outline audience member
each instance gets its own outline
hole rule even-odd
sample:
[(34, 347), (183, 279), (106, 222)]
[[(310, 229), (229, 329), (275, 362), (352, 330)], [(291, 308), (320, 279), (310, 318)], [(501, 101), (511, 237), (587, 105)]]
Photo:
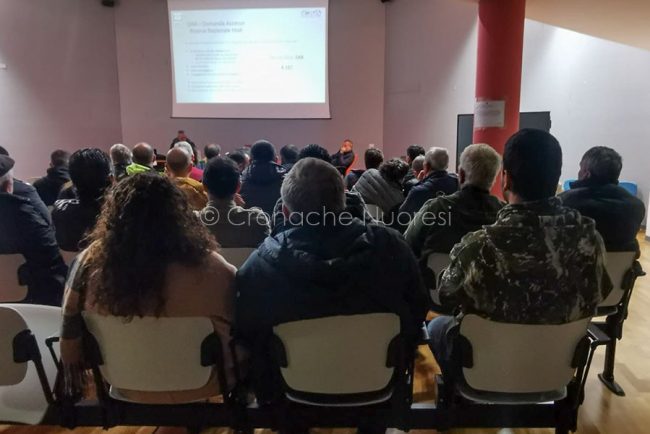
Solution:
[(236, 322), (234, 328), (235, 336), (243, 340), (253, 351), (251, 373), (258, 398), (261, 402), (271, 401), (276, 393), (281, 393), (276, 372), (270, 368), (272, 363), (269, 357), (274, 325), (284, 322), (331, 316), (381, 312), (393, 312), (400, 316), (402, 331), (407, 338), (406, 352), (414, 351), (419, 337), (419, 331), (427, 310), (426, 298), (413, 254), (397, 232), (377, 225), (366, 225), (358, 219), (344, 219), (345, 191), (343, 180), (338, 171), (331, 165), (315, 158), (306, 158), (299, 161), (287, 175), (282, 185), (283, 213), (296, 224), (294, 228), (268, 238), (251, 256), (237, 274)]
[(356, 156), (353, 150), (353, 142), (349, 139), (345, 139), (343, 143), (338, 152), (332, 155), (332, 164), (339, 170), (341, 174), (345, 176), (352, 166), (356, 160)]
[(208, 191), (209, 201), (206, 207), (200, 213), (201, 220), (214, 236), (221, 247), (226, 248), (257, 247), (270, 233), (270, 221), (264, 212), (257, 208), (245, 209), (237, 204), (235, 198), (241, 187), (240, 175), (237, 164), (229, 158), (215, 157), (208, 162), (204, 174), (203, 184)]
[(187, 152), (190, 157), (191, 161), (191, 170), (188, 177), (200, 183), (201, 183), (203, 176), (203, 170), (196, 166), (198, 160), (196, 151), (188, 142), (180, 141), (175, 144), (173, 148), (182, 148)]
[(126, 146), (122, 144), (116, 144), (111, 147), (109, 152), (113, 168), (113, 173), (116, 180), (118, 181), (122, 179), (127, 176), (127, 167), (132, 164), (132, 154), (130, 149)]
[(365, 171), (352, 190), (360, 194), (365, 203), (376, 205), (386, 214), (390, 213), (393, 209), (401, 204), (404, 200), (401, 184), (402, 180), (410, 168), (403, 160), (396, 158), (384, 163), (377, 169), (372, 168)]
[(204, 151), (204, 155), (206, 162), (213, 158), (218, 157), (221, 153), (221, 146), (217, 144), (209, 144), (205, 146)]
[[(373, 218), (367, 211), (362, 196), (357, 192), (345, 191), (345, 211), (354, 217), (368, 223), (374, 222)], [(282, 211), (283, 205), (282, 198), (279, 198), (275, 204), (272, 217), (273, 227), (272, 235), (277, 234), (293, 226), (291, 222), (286, 219)], [(306, 158), (315, 158), (325, 162), (331, 164), (331, 158), (328, 151), (323, 147), (317, 144), (310, 144), (300, 150), (298, 158), (299, 161)]]
[(273, 207), (280, 196), (280, 190), (283, 178), (286, 171), (283, 167), (274, 162), (276, 156), (274, 145), (266, 140), (260, 140), (253, 145), (251, 149), (251, 155), (252, 161), (249, 167), (245, 169), (242, 175), (242, 180), (241, 195), (247, 206), (261, 208), (269, 217), (273, 211)]
[[(183, 194), (165, 177), (150, 173), (143, 173), (128, 178), (119, 183), (108, 197), (97, 226), (91, 234), (88, 248), (81, 253), (72, 269), (66, 286), (63, 323), (61, 337), (61, 354), (66, 392), (73, 398), (81, 395), (84, 364), (82, 336), (84, 326), (82, 313), (86, 312), (127, 318), (144, 317), (210, 317), (224, 348), (228, 348), (234, 301), (233, 283), (236, 269), (225, 261), (216, 251), (216, 243), (189, 208)], [(126, 399), (152, 403), (170, 403), (189, 402), (207, 398), (219, 394), (215, 374), (205, 385), (195, 390), (172, 392), (160, 392), (129, 390), (119, 390)], [(227, 378), (230, 385), (234, 385), (233, 364), (229, 351), (224, 351)]]
[(404, 192), (405, 196), (407, 196), (411, 188), (420, 181), (416, 178), (422, 169), (422, 165), (417, 172), (415, 166), (414, 168), (414, 163), (417, 158), (425, 155), (425, 150), (421, 145), (413, 144), (408, 147), (406, 153), (406, 161), (412, 169), (407, 175), (404, 179), (403, 184)]
[(52, 211), (52, 218), (56, 233), (56, 238), (60, 248), (66, 251), (76, 252), (85, 247), (84, 238), (95, 226), (100, 213), (106, 191), (111, 185), (113, 181), (110, 158), (104, 152), (98, 149), (87, 148), (74, 152), (70, 158), (70, 175), (78, 198), (57, 200)]
[(437, 277), (427, 266), (427, 259), (431, 253), (449, 253), (454, 245), (458, 243), (465, 234), (479, 230), (485, 225), (492, 225), (496, 220), (497, 214), (503, 205), (500, 200), (489, 193), (501, 165), (501, 158), (495, 150), (486, 144), (475, 144), (466, 148), (460, 156), (459, 173), (461, 189), (456, 193), (431, 199), (418, 211), (405, 232), (405, 237), (419, 261), (424, 280), (428, 288), (434, 288)]
[(236, 151), (234, 152), (229, 152), (226, 156), (232, 160), (237, 164), (240, 174), (246, 169), (248, 165), (248, 161), (246, 156), (247, 155), (241, 152)]
[(189, 177), (193, 166), (192, 161), (192, 156), (187, 149), (178, 146), (173, 148), (167, 153), (166, 162), (166, 172), (172, 181), (185, 195), (191, 208), (196, 211), (202, 210), (207, 205), (208, 199), (205, 189), (202, 183)]
[(140, 173), (152, 171), (155, 171), (154, 166), (156, 159), (156, 155), (152, 147), (148, 143), (141, 142), (134, 146), (132, 154), (133, 162), (126, 168), (126, 172), (129, 176)]
[(5, 155), (0, 155), (0, 255), (13, 254), (22, 254), (26, 262), (17, 271), (19, 281), (28, 288), (27, 296), (24, 301), (28, 303), (54, 305), (60, 305), (67, 268), (60, 254), (55, 238), (53, 229), (49, 221), (44, 219), (31, 203), (29, 199), (13, 194), (14, 180), (12, 170), (14, 166), (14, 160)]
[(449, 157), (446, 149), (442, 148), (432, 148), (425, 154), (424, 169), (422, 174), (423, 178), (419, 183), (412, 187), (406, 199), (400, 208), (400, 212), (414, 215), (422, 206), (428, 200), (440, 195), (446, 195), (454, 193), (458, 190), (458, 179), (447, 172)]
[(426, 155), (425, 154), (425, 150), (422, 146), (415, 144), (411, 144), (407, 149), (406, 162), (412, 167), (413, 163), (417, 157)]
[[(611, 283), (604, 268), (603, 259), (604, 245), (592, 219), (582, 216), (576, 211), (562, 206), (560, 200), (554, 197), (562, 167), (562, 152), (558, 141), (550, 134), (541, 130), (523, 129), (507, 141), (503, 158), (502, 189), (509, 204), (500, 211), (494, 224), (467, 235), (451, 251), (451, 264), (443, 274), (437, 295), (443, 307), (450, 310), (460, 306), (462, 312), (471, 312), (500, 322), (531, 324), (561, 324), (592, 316), (597, 306), (611, 292)], [(454, 317), (440, 316), (429, 322), (431, 348), (445, 375), (454, 375), (457, 365), (451, 361), (447, 330), (456, 323)]]
[(351, 169), (345, 178), (345, 182), (347, 190), (352, 190), (352, 189), (356, 183), (366, 170), (373, 169), (378, 169), (380, 165), (384, 162), (384, 157), (383, 153), (380, 149), (374, 148), (370, 148), (365, 151), (364, 156), (365, 169)]
[(299, 152), (298, 148), (294, 145), (290, 144), (282, 147), (280, 151), (281, 164), (285, 169), (288, 172), (293, 166), (297, 161)]
[(194, 142), (189, 139), (184, 130), (178, 130), (177, 135), (173, 140), (168, 149), (172, 149), (177, 143), (181, 142), (185, 142), (189, 144), (192, 148), (193, 155), (197, 156), (196, 155), (196, 146)]
[(54, 204), (62, 188), (70, 179), (68, 168), (69, 152), (62, 150), (55, 150), (50, 157), (50, 166), (47, 170), (47, 175), (35, 181), (33, 185), (45, 205), (50, 206)]
[[(39, 215), (49, 224), (51, 224), (51, 220), (50, 213), (48, 209), (33, 186), (12, 176), (13, 180), (13, 195), (21, 197), (29, 201)], [(4, 147), (0, 146), (0, 156), (5, 156), (9, 157), (9, 153)]]
[(618, 185), (618, 181), (622, 168), (622, 158), (616, 151), (608, 147), (598, 146), (587, 151), (582, 158), (577, 181), (571, 183), (571, 189), (561, 194), (560, 198), (565, 206), (578, 210), (582, 215), (593, 218), (596, 223), (596, 228), (603, 238), (607, 251), (639, 251), (639, 246), (636, 238), (645, 214), (645, 207), (643, 202)]
[(405, 197), (407, 197), (411, 189), (420, 182), (418, 176), (424, 169), (425, 155), (419, 155), (411, 162), (411, 170), (404, 179), (403, 184), (403, 188)]

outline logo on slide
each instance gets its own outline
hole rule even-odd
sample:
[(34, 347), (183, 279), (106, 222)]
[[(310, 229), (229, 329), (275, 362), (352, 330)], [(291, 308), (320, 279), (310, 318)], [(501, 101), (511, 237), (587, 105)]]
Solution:
[(301, 11), (301, 17), (306, 18), (320, 18), (322, 15), (323, 11), (320, 9), (306, 9)]
[(183, 17), (182, 13), (178, 12), (173, 12), (172, 15), (173, 20), (177, 22), (180, 21), (182, 21)]

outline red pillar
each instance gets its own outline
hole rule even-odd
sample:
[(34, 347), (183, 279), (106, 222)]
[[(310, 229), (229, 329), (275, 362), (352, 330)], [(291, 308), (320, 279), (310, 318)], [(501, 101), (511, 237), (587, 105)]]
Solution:
[[(506, 140), (519, 129), (520, 96), (525, 12), (525, 0), (479, 0), (478, 56), (477, 62), (475, 125), (473, 136), (473, 143), (487, 143), (502, 155)], [(493, 193), (502, 197), (500, 175), (493, 189)]]

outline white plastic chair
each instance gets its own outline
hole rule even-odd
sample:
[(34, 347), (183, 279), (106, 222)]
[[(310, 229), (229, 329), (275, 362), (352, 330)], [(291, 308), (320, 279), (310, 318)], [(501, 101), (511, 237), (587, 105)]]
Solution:
[(256, 249), (252, 248), (224, 248), (219, 252), (224, 258), (229, 263), (239, 269), (245, 262), (248, 258)]
[(502, 323), (488, 320), (475, 315), (467, 315), (461, 320), (460, 333), (470, 343), (471, 351), (472, 367), (463, 367), (463, 376), (467, 387), (461, 384), (460, 393), (467, 398), (479, 402), (496, 402), (516, 404), (545, 402), (563, 399), (566, 395), (566, 387), (572, 379), (575, 373), (573, 362), (576, 350), (581, 340), (585, 338), (590, 318), (584, 319), (561, 325), (533, 325)]
[[(110, 394), (113, 398), (128, 401), (120, 394), (118, 389), (146, 392), (164, 392), (183, 391), (200, 389), (208, 383), (213, 373), (213, 365), (202, 366), (202, 346), (207, 337), (214, 336), (214, 328), (211, 319), (200, 317), (166, 318), (145, 317), (141, 318), (136, 317), (129, 321), (122, 317), (106, 316), (84, 312), (83, 317), (88, 330), (97, 342), (102, 362), (99, 367), (102, 376), (111, 386)], [(221, 350), (218, 338), (215, 343), (216, 351)]]
[(25, 263), (24, 257), (20, 254), (9, 254), (7, 255), (0, 255), (0, 302), (18, 302), (24, 300), (27, 295), (27, 287), (19, 285), (18, 274), (19, 267)]
[[(35, 424), (41, 423), (48, 407), (48, 396), (55, 380), (57, 371), (55, 363), (49, 353), (44, 340), (58, 332), (61, 322), (62, 315), (61, 308), (48, 306), (17, 304), (2, 304), (0, 308), (0, 421), (8, 423)], [(12, 349), (14, 336), (29, 329), (34, 336), (40, 353), (43, 370), (39, 376), (36, 364), (14, 363)], [(41, 381), (46, 383), (50, 389), (44, 391)]]
[(371, 216), (374, 219), (378, 221), (383, 221), (384, 213), (382, 209), (378, 206), (373, 204), (370, 204), (366, 203), (365, 206), (367, 211)]
[[(395, 367), (387, 364), (390, 354), (391, 342), (400, 334), (400, 321), (397, 315), (390, 313), (375, 313), (370, 314), (330, 317), (298, 321), (281, 324), (274, 327), (274, 332), (282, 344), (287, 365), (281, 368), (281, 373), (289, 389), (286, 396), (293, 401), (310, 405), (347, 406), (367, 405), (387, 401), (392, 395), (392, 391), (387, 389), (395, 372)], [(306, 398), (303, 394), (324, 395), (368, 394), (377, 391), (377, 395), (363, 402), (355, 401), (323, 402)]]
[(627, 291), (622, 288), (623, 278), (627, 271), (631, 268), (636, 257), (636, 252), (606, 252), (605, 266), (613, 286), (612, 290), (608, 296), (599, 306), (599, 308), (610, 307), (616, 307), (622, 300), (626, 292)]

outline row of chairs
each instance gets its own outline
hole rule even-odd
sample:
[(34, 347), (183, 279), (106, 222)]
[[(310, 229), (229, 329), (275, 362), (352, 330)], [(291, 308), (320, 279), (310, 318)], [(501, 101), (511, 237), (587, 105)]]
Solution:
[[(496, 323), (469, 314), (459, 325), (458, 359), (462, 361), (462, 377), (453, 385), (440, 381), (437, 404), (412, 404), (413, 356), (405, 353), (397, 317), (388, 313), (325, 318), (281, 324), (275, 328), (277, 366), (282, 376), (286, 401), (270, 409), (249, 404), (233, 395), (227, 396), (223, 404), (191, 403), (163, 407), (129, 402), (119, 395), (118, 389), (153, 391), (188, 390), (205, 383), (208, 373), (217, 368), (221, 390), (225, 390), (221, 345), (207, 318), (145, 318), (127, 322), (122, 318), (87, 315), (88, 339), (95, 351), (91, 357), (99, 401), (69, 405), (55, 400), (50, 392), (57, 374), (58, 356), (53, 338), (48, 338), (59, 328), (61, 313), (59, 308), (2, 304), (0, 308), (0, 374), (0, 395), (0, 421), (14, 423), (44, 423), (68, 426), (159, 425), (186, 426), (190, 420), (198, 428), (208, 426), (231, 426), (241, 430), (257, 427), (357, 426), (371, 424), (381, 427), (417, 428), (551, 426), (558, 432), (575, 431), (578, 408), (584, 396), (584, 385), (595, 348), (612, 340), (600, 328), (591, 326), (589, 319), (559, 326), (537, 326)], [(626, 294), (617, 306), (617, 312), (626, 311), (635, 277), (641, 273), (638, 263), (628, 256), (627, 269), (621, 263), (619, 275), (613, 270), (614, 256), (608, 255), (608, 272)], [(27, 361), (33, 361), (34, 370), (27, 369)], [(16, 393), (15, 387), (23, 387), (23, 393)], [(42, 357), (48, 351), (52, 357)], [(37, 396), (39, 385), (43, 392)]]

